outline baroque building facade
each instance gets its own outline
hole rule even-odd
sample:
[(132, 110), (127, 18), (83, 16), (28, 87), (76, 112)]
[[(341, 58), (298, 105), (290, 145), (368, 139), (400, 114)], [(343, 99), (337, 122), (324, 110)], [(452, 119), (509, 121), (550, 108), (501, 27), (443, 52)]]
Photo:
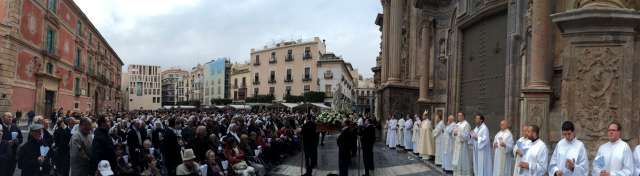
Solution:
[(564, 1), (542, 0), (381, 0), (383, 11), (375, 21), (380, 27), (382, 42), (377, 64), (373, 69), (376, 88), (376, 116), (383, 119), (402, 114), (429, 112), (430, 116), (439, 115), (445, 116), (463, 111), (469, 121), (477, 113), (485, 115), (492, 134), (497, 132), (499, 121), (505, 119), (510, 122), (513, 132), (519, 132), (519, 127), (526, 124), (535, 124), (541, 127), (541, 136), (545, 141), (556, 142), (561, 138), (560, 124), (567, 119), (577, 124), (577, 137), (584, 141), (592, 155), (598, 144), (606, 142), (607, 123), (615, 121), (623, 124), (623, 139), (637, 143), (638, 129), (631, 126), (640, 122), (640, 69), (633, 66), (640, 64), (640, 51), (638, 27), (640, 23), (639, 0), (568, 0)]
[(41, 115), (49, 115), (55, 110), (62, 108), (66, 111), (96, 113), (124, 109), (121, 99), (122, 95), (120, 91), (121, 77), (123, 62), (91, 22), (72, 0), (6, 0), (0, 2), (0, 48), (0, 112), (14, 112), (18, 110), (25, 112), (32, 110)]

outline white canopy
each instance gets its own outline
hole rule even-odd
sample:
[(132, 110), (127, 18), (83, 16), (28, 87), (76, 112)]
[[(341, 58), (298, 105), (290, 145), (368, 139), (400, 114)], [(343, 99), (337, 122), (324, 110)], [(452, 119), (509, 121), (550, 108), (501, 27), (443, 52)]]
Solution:
[(251, 108), (251, 106), (247, 105), (229, 105), (230, 107), (235, 109), (250, 110)]

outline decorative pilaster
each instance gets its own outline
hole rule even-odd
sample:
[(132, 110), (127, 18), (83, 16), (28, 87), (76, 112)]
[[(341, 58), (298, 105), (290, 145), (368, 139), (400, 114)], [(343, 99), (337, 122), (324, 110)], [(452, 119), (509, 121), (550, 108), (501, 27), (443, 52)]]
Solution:
[(420, 53), (419, 56), (421, 68), (421, 73), (419, 91), (419, 97), (418, 102), (424, 103), (428, 101), (428, 94), (430, 71), (430, 63), (431, 57), (430, 50), (432, 46), (432, 38), (431, 33), (432, 35), (431, 21), (427, 19), (423, 23), (421, 31), (421, 35), (422, 37), (420, 41), (421, 43)]
[(382, 60), (381, 79), (381, 83), (379, 84), (383, 85), (386, 84), (390, 67), (389, 62), (389, 53), (388, 49), (389, 41), (389, 30), (390, 24), (389, 26), (390, 16), (390, 2), (387, 0), (381, 0), (381, 2), (383, 6), (383, 16), (382, 37), (382, 50), (381, 48), (382, 56)]
[(390, 64), (389, 63), (390, 72), (388, 78), (388, 84), (395, 84), (400, 83), (400, 69), (401, 49), (402, 31), (403, 15), (403, 11), (404, 5), (406, 0), (391, 0), (390, 5), (390, 16), (389, 33), (388, 37), (389, 37), (388, 47), (389, 55), (388, 59)]

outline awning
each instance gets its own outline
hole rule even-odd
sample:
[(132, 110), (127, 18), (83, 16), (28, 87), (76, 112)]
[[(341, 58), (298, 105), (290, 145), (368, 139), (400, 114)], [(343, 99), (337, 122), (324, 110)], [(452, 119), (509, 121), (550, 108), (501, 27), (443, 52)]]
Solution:
[(322, 103), (310, 103), (313, 105), (322, 109), (329, 109), (331, 108), (327, 106)]
[(236, 109), (247, 110), (251, 110), (251, 106), (247, 105), (229, 105), (229, 107)]
[(280, 103), (283, 105), (287, 107), (288, 108), (294, 108), (301, 105), (301, 103)]

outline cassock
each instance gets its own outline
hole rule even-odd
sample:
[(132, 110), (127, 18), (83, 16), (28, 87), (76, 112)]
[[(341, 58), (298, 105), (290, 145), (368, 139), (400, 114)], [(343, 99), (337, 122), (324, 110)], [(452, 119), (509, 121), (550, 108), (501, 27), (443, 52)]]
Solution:
[(404, 147), (404, 129), (405, 120), (402, 118), (401, 117), (398, 121), (398, 128), (397, 133), (396, 144), (400, 146), (400, 147)]
[(409, 118), (409, 119), (405, 121), (404, 126), (404, 131), (403, 140), (405, 149), (410, 150), (412, 149), (413, 145), (412, 140), (413, 120)]
[(592, 176), (599, 176), (601, 171), (604, 170), (608, 171), (612, 176), (629, 176), (633, 174), (634, 168), (633, 158), (631, 150), (628, 144), (620, 139), (616, 140), (618, 141), (612, 142), (608, 142), (600, 146), (598, 149), (596, 156), (593, 161), (593, 165)]
[(472, 133), (472, 136), (475, 136), (475, 140), (473, 137), (472, 139), (474, 150), (473, 148), (474, 162), (474, 172), (476, 176), (488, 176), (492, 175), (492, 163), (493, 165), (491, 153), (492, 148), (490, 140), (489, 130), (483, 122), (480, 126), (476, 127)]
[[(497, 133), (494, 140), (493, 144), (496, 146), (494, 150), (493, 173), (494, 176), (511, 176), (513, 168), (514, 162), (514, 157), (512, 151), (514, 141), (511, 133), (507, 128)], [(499, 145), (503, 142), (504, 146)]]
[[(589, 166), (588, 165), (588, 158), (587, 154), (586, 149), (583, 143), (577, 139), (573, 139), (571, 142), (565, 139), (561, 139), (557, 144), (551, 157), (549, 164), (549, 169), (548, 174), (551, 176), (555, 175), (556, 172), (560, 171), (563, 175), (568, 176), (584, 176), (588, 175)], [(565, 165), (567, 160), (572, 160), (574, 163), (574, 171), (569, 170)]]
[(424, 159), (434, 155), (434, 146), (435, 144), (433, 139), (432, 128), (432, 124), (430, 120), (429, 119), (425, 119), (424, 121), (423, 119), (421, 126), (422, 126), (421, 133), (423, 133), (422, 138), (421, 137), (422, 143), (420, 148), (420, 153)]
[(636, 176), (640, 175), (640, 145), (639, 145), (635, 147), (634, 152), (634, 161), (635, 165), (634, 170), (635, 170), (634, 172), (634, 176)]
[(515, 156), (514, 169), (513, 171), (514, 175), (519, 175), (520, 173), (521, 168), (517, 166), (520, 161), (523, 161), (524, 155), (522, 156), (518, 156), (516, 152), (519, 149), (524, 151), (529, 149), (531, 142), (530, 140), (525, 137), (522, 137), (517, 140), (513, 150), (513, 155)]
[(421, 148), (417, 147), (422, 145), (421, 134), (420, 132), (422, 128), (421, 124), (421, 120), (418, 118), (414, 121), (413, 126), (412, 138), (413, 148), (414, 149), (413, 152), (415, 153), (419, 153), (419, 149)]
[(453, 132), (455, 125), (456, 127), (455, 123), (451, 123), (446, 126), (446, 127), (443, 134), (443, 157), (442, 162), (443, 162), (442, 166), (445, 171), (453, 171), (453, 170), (452, 160), (454, 151), (455, 137), (453, 136)]
[(387, 145), (391, 148), (395, 148), (397, 144), (397, 136), (398, 122), (396, 119), (391, 119), (387, 124)]
[(435, 164), (438, 165), (442, 165), (443, 163), (444, 149), (444, 128), (445, 128), (443, 120), (442, 120), (436, 125), (435, 130), (434, 128), (432, 132), (434, 139), (435, 137)]
[(521, 168), (519, 175), (534, 176), (544, 176), (547, 171), (547, 165), (548, 151), (545, 143), (540, 139), (536, 139), (538, 140), (532, 141), (528, 149), (525, 153), (523, 158), (523, 162), (527, 162), (529, 168), (525, 169)]
[(453, 167), (454, 176), (465, 176), (472, 175), (472, 165), (470, 156), (469, 151), (469, 145), (468, 143), (470, 139), (469, 137), (470, 129), (471, 131), (470, 125), (467, 121), (463, 121), (457, 123), (454, 129), (454, 135), (455, 141), (452, 161)]

